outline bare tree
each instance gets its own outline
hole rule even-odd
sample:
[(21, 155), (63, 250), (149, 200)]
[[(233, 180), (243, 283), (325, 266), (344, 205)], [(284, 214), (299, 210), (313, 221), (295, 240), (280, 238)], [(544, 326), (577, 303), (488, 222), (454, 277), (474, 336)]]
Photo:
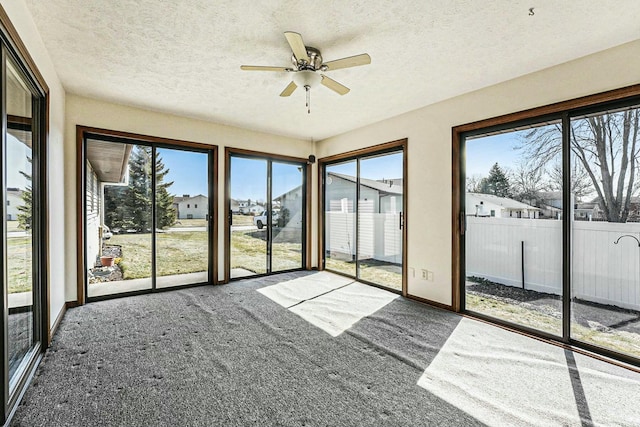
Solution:
[[(580, 162), (572, 162), (570, 174), (571, 192), (574, 196), (576, 201), (581, 201), (592, 192), (592, 181)], [(553, 191), (563, 191), (563, 170), (561, 161), (557, 161), (548, 169), (549, 181), (549, 189)]]
[[(603, 113), (572, 120), (570, 138), (571, 153), (575, 162), (579, 163), (589, 178), (592, 192), (596, 194), (596, 199), (608, 222), (627, 222), (631, 198), (637, 185), (635, 181), (638, 165), (640, 148), (638, 142), (640, 109), (635, 108), (621, 111)], [(525, 158), (535, 168), (545, 168), (551, 161), (556, 161), (562, 152), (561, 124), (556, 124), (532, 129), (525, 134), (521, 148), (525, 151)]]
[(473, 175), (466, 177), (466, 191), (469, 192), (476, 193), (480, 192), (480, 184), (483, 178), (482, 175), (478, 174), (473, 174)]
[(522, 161), (518, 165), (514, 171), (510, 173), (510, 180), (515, 199), (531, 205), (537, 205), (541, 198), (539, 193), (549, 190), (549, 185), (544, 178), (544, 171), (542, 168), (532, 167), (529, 163)]

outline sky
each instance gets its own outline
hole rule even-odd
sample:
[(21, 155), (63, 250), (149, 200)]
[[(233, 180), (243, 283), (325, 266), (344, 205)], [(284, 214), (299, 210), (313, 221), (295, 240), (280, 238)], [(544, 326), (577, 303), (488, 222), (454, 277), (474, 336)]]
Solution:
[(23, 171), (31, 176), (32, 165), (28, 162), (27, 158), (32, 156), (31, 149), (14, 136), (7, 132), (7, 149), (6, 153), (7, 157), (6, 163), (8, 166), (6, 170), (7, 188), (18, 188), (24, 190), (29, 184), (27, 180), (19, 171)]
[(466, 140), (465, 144), (466, 154), (466, 176), (469, 177), (476, 175), (487, 176), (491, 167), (497, 162), (503, 169), (507, 167), (514, 170), (519, 163), (522, 153), (515, 148), (519, 145), (518, 132), (501, 134)]
[[(262, 202), (266, 201), (267, 195), (267, 161), (262, 159), (251, 159), (239, 157), (231, 157), (231, 198), (237, 200), (249, 200)], [(272, 197), (275, 198), (302, 184), (302, 172), (299, 165), (293, 164), (280, 163), (274, 161), (272, 164), (272, 172), (273, 180)]]
[[(389, 179), (397, 179), (403, 177), (403, 152), (389, 154), (360, 160), (360, 174), (361, 178), (376, 180)], [(328, 171), (352, 176), (356, 176), (356, 161), (352, 160), (344, 163), (334, 164), (327, 167)]]
[(185, 194), (192, 196), (200, 194), (208, 196), (208, 168), (207, 161), (208, 157), (206, 153), (185, 151), (181, 150), (158, 148), (158, 152), (162, 160), (169, 172), (165, 178), (165, 181), (174, 181), (173, 185), (169, 188), (169, 192), (177, 196), (181, 196)]

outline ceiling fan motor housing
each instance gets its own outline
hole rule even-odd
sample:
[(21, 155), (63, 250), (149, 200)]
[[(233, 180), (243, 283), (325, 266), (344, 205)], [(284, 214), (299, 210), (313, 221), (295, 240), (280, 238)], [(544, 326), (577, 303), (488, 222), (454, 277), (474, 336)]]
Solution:
[(298, 62), (294, 54), (291, 59), (295, 67), (299, 70), (311, 70), (313, 71), (320, 70), (322, 66), (322, 59), (321, 52), (317, 49), (313, 47), (306, 46), (307, 54), (310, 60), (308, 64), (303, 61)]

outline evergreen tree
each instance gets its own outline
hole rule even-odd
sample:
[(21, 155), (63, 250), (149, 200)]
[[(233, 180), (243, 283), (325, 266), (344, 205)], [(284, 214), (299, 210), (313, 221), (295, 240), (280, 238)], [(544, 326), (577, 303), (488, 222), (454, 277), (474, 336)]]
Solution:
[(480, 192), (486, 194), (492, 194), (501, 197), (511, 197), (512, 194), (509, 180), (505, 172), (500, 167), (497, 162), (490, 169), (488, 177), (482, 179), (480, 183)]
[[(32, 180), (32, 176), (22, 171), (18, 172), (27, 179), (29, 183), (26, 188), (22, 193), (21, 197), (24, 203), (23, 205), (17, 207), (20, 213), (18, 215), (18, 227), (25, 230), (31, 230), (32, 226), (32, 186), (31, 184)], [(32, 158), (27, 157), (28, 162), (31, 166), (32, 162)]]
[(114, 186), (105, 188), (105, 223), (112, 228), (120, 228), (126, 230), (135, 230), (139, 232), (147, 232), (152, 230), (152, 220), (151, 216), (152, 208), (152, 173), (156, 172), (156, 198), (157, 228), (165, 228), (174, 224), (176, 220), (176, 212), (173, 206), (173, 196), (167, 190), (174, 182), (165, 183), (164, 178), (169, 173), (157, 152), (154, 163), (152, 159), (152, 147), (140, 146), (135, 146), (131, 153), (129, 161), (129, 182), (127, 187), (118, 187)]
[(156, 226), (160, 229), (165, 229), (175, 224), (176, 220), (176, 210), (173, 204), (174, 196), (169, 193), (168, 189), (174, 182), (164, 182), (165, 176), (169, 173), (169, 169), (166, 169), (158, 152), (156, 151), (155, 165), (156, 181)]
[(127, 188), (119, 186), (104, 186), (104, 212), (105, 224), (112, 229), (122, 228), (123, 226), (122, 222), (123, 214), (123, 201)]

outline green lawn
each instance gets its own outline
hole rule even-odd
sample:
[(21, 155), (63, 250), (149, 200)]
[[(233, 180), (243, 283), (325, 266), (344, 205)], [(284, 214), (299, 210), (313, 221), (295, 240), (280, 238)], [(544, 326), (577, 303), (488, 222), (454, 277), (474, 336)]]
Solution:
[[(157, 268), (160, 276), (206, 271), (208, 266), (207, 259), (207, 231), (199, 232), (169, 232), (157, 234)], [(108, 243), (122, 246), (122, 259), (120, 263), (125, 280), (151, 277), (151, 234), (121, 234), (112, 236)], [(266, 273), (266, 243), (262, 238), (265, 232), (247, 231), (233, 232), (231, 243), (231, 268), (242, 268), (259, 274)], [(273, 242), (272, 270), (277, 271), (301, 268), (301, 243), (281, 242)]]
[[(385, 263), (373, 260), (360, 260), (360, 279), (398, 290), (402, 290), (402, 269), (400, 265)], [(355, 276), (356, 272), (355, 262), (351, 262), (335, 258), (331, 258), (327, 257), (325, 265), (326, 269), (343, 273), (351, 276)]]
[(23, 229), (19, 228), (18, 224), (20, 223), (16, 220), (11, 220), (6, 222), (6, 230), (7, 232), (20, 231), (24, 231)]
[(253, 216), (247, 215), (238, 215), (234, 214), (233, 216), (232, 214), (232, 225), (242, 226), (245, 225), (254, 225), (253, 222)]
[[(157, 269), (160, 276), (206, 271), (208, 267), (207, 255), (208, 251), (207, 237), (208, 233), (204, 231), (197, 232), (174, 232), (158, 233), (156, 241), (157, 249)], [(122, 245), (122, 260), (120, 264), (123, 271), (124, 280), (151, 277), (151, 234), (122, 234), (113, 236), (107, 244)]]
[(7, 242), (8, 284), (8, 289), (9, 293), (14, 293), (27, 292), (32, 290), (32, 238), (30, 234), (24, 237), (8, 237)]
[[(266, 234), (266, 230), (262, 231), (236, 231), (232, 232), (231, 241), (231, 268), (241, 268), (259, 274), (266, 273), (266, 241), (260, 237)], [(290, 242), (274, 242), (272, 246), (273, 251), (272, 258), (272, 271), (279, 271), (298, 268), (302, 268), (302, 259), (301, 254), (302, 244)]]
[[(559, 335), (561, 334), (562, 323), (560, 318), (518, 305), (509, 303), (486, 295), (479, 295), (466, 293), (466, 308), (470, 310), (485, 314), (493, 317)], [(588, 328), (572, 322), (571, 331), (572, 337), (577, 339), (623, 353), (629, 354), (636, 357), (640, 357), (640, 335), (629, 332), (613, 329), (602, 330)]]
[(206, 227), (208, 222), (204, 219), (180, 219), (176, 221), (176, 223), (170, 228), (177, 228), (198, 227)]

